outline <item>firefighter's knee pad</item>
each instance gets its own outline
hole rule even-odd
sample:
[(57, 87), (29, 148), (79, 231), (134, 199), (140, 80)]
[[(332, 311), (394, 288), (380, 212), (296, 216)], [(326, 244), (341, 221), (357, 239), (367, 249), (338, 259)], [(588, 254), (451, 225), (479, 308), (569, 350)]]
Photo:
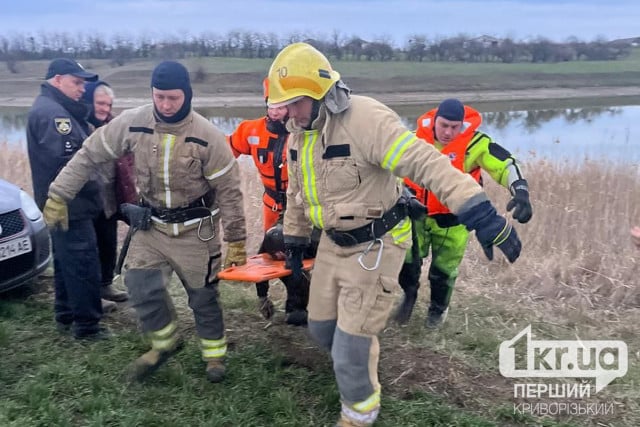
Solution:
[(341, 396), (345, 400), (351, 402), (358, 402), (367, 399), (375, 390), (371, 380), (371, 374), (369, 371), (369, 364), (372, 338), (370, 337), (351, 335), (337, 328), (331, 352), (335, 374)]
[(126, 271), (124, 282), (128, 290), (132, 304), (157, 299), (163, 299), (166, 291), (164, 286), (162, 270), (157, 269), (130, 269)]
[(308, 324), (308, 329), (310, 334), (320, 347), (329, 352), (332, 348), (334, 334), (336, 330), (337, 320), (317, 321), (309, 319)]

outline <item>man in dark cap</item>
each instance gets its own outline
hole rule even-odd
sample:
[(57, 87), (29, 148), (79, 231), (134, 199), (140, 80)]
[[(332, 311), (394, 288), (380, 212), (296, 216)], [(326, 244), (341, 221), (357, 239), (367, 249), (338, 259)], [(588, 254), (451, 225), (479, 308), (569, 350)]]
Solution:
[[(448, 157), (454, 167), (471, 175), (476, 181), (481, 182), (481, 170), (485, 170), (497, 183), (510, 190), (512, 197), (506, 208), (513, 211), (513, 217), (520, 223), (527, 223), (532, 215), (527, 182), (524, 178), (518, 163), (508, 150), (493, 141), (489, 136), (478, 130), (482, 120), (478, 111), (461, 103), (458, 99), (446, 99), (436, 108), (426, 113), (418, 119), (416, 135), (431, 144)], [(413, 220), (413, 244), (407, 255), (398, 280), (406, 295), (394, 317), (403, 325), (408, 322), (417, 298), (422, 262), (431, 249), (432, 259), (428, 274), (431, 291), (431, 299), (425, 324), (430, 328), (438, 328), (445, 320), (458, 270), (466, 249), (469, 232), (453, 213), (432, 193), (405, 178), (405, 183), (416, 195), (417, 199), (427, 207), (427, 215), (423, 220)], [(485, 248), (486, 255), (491, 259), (492, 252)]]
[[(137, 230), (132, 236), (125, 266), (125, 283), (143, 331), (151, 342), (151, 348), (131, 364), (127, 373), (130, 380), (139, 381), (155, 371), (181, 347), (175, 310), (167, 288), (173, 272), (177, 274), (187, 292), (202, 350), (202, 357), (206, 362), (206, 376), (212, 382), (221, 382), (225, 374), (224, 360), (227, 348), (221, 307), (218, 302), (217, 277), (221, 264), (220, 219), (224, 228), (224, 238), (228, 242), (225, 265), (246, 263), (244, 213), (238, 165), (226, 141), (225, 135), (210, 122), (191, 108), (192, 93), (188, 71), (182, 64), (165, 60), (154, 69), (151, 81), (151, 92), (153, 103), (123, 112), (108, 124), (97, 129), (74, 158), (61, 172), (49, 189), (49, 199), (44, 209), (45, 219), (52, 224), (64, 222), (66, 217), (65, 202), (71, 200), (90, 175), (93, 168), (114, 160), (129, 152), (134, 152), (136, 179), (142, 206), (121, 205), (121, 211), (129, 217), (131, 227)], [(59, 199), (62, 209), (52, 204)]]
[[(103, 313), (100, 296), (100, 271), (93, 220), (103, 209), (97, 180), (89, 178), (67, 202), (68, 210), (67, 221), (51, 231), (53, 245), (55, 294), (54, 311), (58, 329), (65, 333), (72, 332), (77, 339), (97, 339), (109, 337), (108, 331), (99, 325)], [(52, 60), (45, 75), (46, 80), (41, 87), (41, 93), (36, 99), (28, 115), (27, 142), (35, 199), (40, 209), (44, 209), (49, 186), (62, 168), (80, 149), (87, 135), (86, 119), (89, 109), (80, 99), (84, 92), (85, 81), (95, 81), (98, 75), (86, 71), (79, 63), (67, 58)], [(62, 201), (52, 200), (54, 204)]]

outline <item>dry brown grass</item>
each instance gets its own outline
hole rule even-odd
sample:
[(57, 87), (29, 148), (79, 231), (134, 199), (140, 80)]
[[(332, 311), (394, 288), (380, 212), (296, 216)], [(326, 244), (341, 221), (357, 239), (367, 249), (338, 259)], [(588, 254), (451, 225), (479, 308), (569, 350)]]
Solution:
[(0, 142), (0, 151), (2, 154), (0, 157), (0, 177), (15, 184), (31, 194), (33, 194), (31, 175), (31, 171), (26, 150), (21, 147), (17, 147), (5, 141)]
[[(494, 262), (487, 261), (474, 238), (470, 242), (453, 298), (451, 318), (442, 332), (432, 335), (419, 326), (423, 321), (428, 299), (426, 272), (423, 276), (423, 289), (410, 327), (402, 329), (390, 324), (383, 335), (381, 361), (381, 378), (392, 395), (403, 396), (409, 390), (420, 390), (448, 397), (462, 406), (486, 412), (510, 401), (512, 381), (501, 377), (497, 371), (497, 343), (512, 336), (528, 323), (534, 323), (545, 339), (623, 339), (629, 345), (629, 372), (624, 381), (610, 385), (601, 399), (616, 402), (615, 420), (579, 419), (592, 425), (638, 425), (638, 394), (634, 384), (639, 380), (637, 347), (640, 343), (640, 292), (637, 286), (639, 252), (630, 242), (629, 227), (640, 222), (640, 178), (636, 165), (624, 165), (588, 160), (572, 163), (560, 163), (547, 159), (534, 159), (527, 162), (526, 173), (530, 184), (534, 215), (529, 224), (515, 224), (523, 243), (523, 251), (517, 262), (511, 266), (497, 251)], [(250, 284), (222, 283), (222, 289), (228, 331), (235, 340), (256, 339), (264, 334), (275, 343), (282, 333), (288, 341), (287, 347), (308, 349), (308, 342), (303, 335), (294, 339), (289, 329), (263, 322), (254, 309), (255, 291)], [(262, 237), (262, 217), (261, 185), (251, 161), (241, 161), (242, 187), (248, 234), (247, 248), (250, 254), (255, 253)], [(0, 175), (31, 192), (30, 171), (26, 154), (23, 149), (1, 144)], [(185, 329), (193, 329), (193, 322), (182, 287), (176, 281), (171, 291)], [(487, 178), (486, 191), (503, 214), (509, 197), (506, 191)], [(282, 312), (285, 296), (282, 286), (271, 287), (271, 297)], [(112, 321), (133, 323), (133, 316), (114, 315)]]
[[(640, 223), (640, 178), (636, 165), (624, 165), (588, 160), (578, 163), (557, 163), (543, 159), (530, 162), (527, 168), (534, 214), (530, 223), (516, 227), (523, 242), (523, 249), (520, 259), (511, 267), (504, 261), (489, 263), (485, 261), (477, 244), (472, 243), (464, 263), (464, 282), (471, 288), (497, 284), (503, 294), (519, 294), (532, 300), (546, 301), (556, 305), (615, 310), (640, 307), (640, 292), (636, 286), (639, 251), (630, 243), (629, 228), (636, 223)], [(487, 184), (487, 191), (498, 208), (503, 210), (508, 200), (508, 193), (494, 184)]]
[[(536, 159), (527, 164), (527, 177), (530, 184), (534, 216), (528, 224), (516, 226), (524, 246), (521, 257), (513, 266), (501, 259), (490, 263), (486, 261), (473, 237), (461, 269), (460, 284), (470, 291), (484, 293), (487, 287), (498, 286), (501, 294), (538, 301), (551, 301), (555, 304), (589, 308), (610, 309), (640, 308), (640, 291), (636, 285), (639, 252), (631, 245), (628, 233), (630, 226), (640, 222), (640, 177), (636, 165), (624, 165), (588, 160), (572, 163), (558, 163), (545, 159)], [(245, 213), (247, 220), (249, 253), (255, 253), (262, 236), (262, 217), (261, 185), (251, 161), (241, 161)], [(27, 156), (24, 149), (1, 142), (0, 147), (3, 154), (0, 160), (0, 177), (13, 182), (32, 194), (30, 170)], [(490, 180), (485, 178), (487, 192), (494, 203), (504, 214), (509, 194)]]

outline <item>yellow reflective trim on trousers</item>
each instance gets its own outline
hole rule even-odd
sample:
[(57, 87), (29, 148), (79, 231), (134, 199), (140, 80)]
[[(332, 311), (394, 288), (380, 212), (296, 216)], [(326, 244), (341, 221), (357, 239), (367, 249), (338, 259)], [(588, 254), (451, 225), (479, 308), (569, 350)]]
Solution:
[(221, 347), (225, 345), (226, 345), (226, 337), (223, 336), (221, 339), (214, 340), (206, 339), (201, 338), (200, 341), (203, 348), (214, 348)]
[(303, 182), (301, 187), (303, 194), (306, 199), (309, 206), (310, 218), (315, 227), (323, 229), (322, 207), (321, 207), (317, 193), (316, 180), (316, 175), (313, 163), (313, 151), (318, 138), (318, 130), (304, 132), (304, 139), (300, 155), (300, 162)]
[(176, 139), (176, 135), (166, 134), (163, 137), (161, 158), (162, 164), (163, 182), (165, 198), (165, 206), (168, 208), (174, 207), (172, 205), (170, 185), (170, 163), (171, 157), (173, 150), (173, 146)]
[(172, 337), (165, 339), (151, 339), (151, 347), (156, 350), (165, 350), (174, 348), (175, 345), (177, 341), (177, 336), (172, 336)]
[(375, 392), (365, 400), (354, 404), (353, 403), (352, 408), (359, 412), (363, 413), (364, 412), (368, 412), (374, 409), (380, 405), (380, 391), (373, 391)]
[(149, 333), (149, 336), (153, 339), (165, 339), (172, 335), (176, 330), (177, 328), (177, 323), (172, 321), (171, 321), (163, 328), (159, 330)]
[(152, 348), (158, 350), (164, 350), (169, 349), (174, 347), (177, 340), (177, 334), (176, 336), (177, 327), (177, 323), (173, 321), (163, 328), (159, 330), (151, 332), (148, 335), (150, 339)]
[(411, 230), (412, 228), (411, 221), (406, 218), (402, 220), (402, 221), (392, 228), (390, 232), (392, 236), (394, 243), (397, 244), (403, 243), (411, 238)]
[(395, 169), (403, 154), (411, 145), (417, 141), (416, 137), (411, 131), (406, 131), (398, 137), (393, 143), (385, 155), (381, 164), (382, 168), (392, 171)]
[(227, 346), (225, 345), (222, 347), (218, 348), (202, 349), (202, 355), (203, 359), (207, 360), (210, 359), (221, 358), (225, 356), (226, 354)]
[(226, 354), (227, 348), (226, 339), (224, 336), (223, 338), (216, 340), (201, 339), (202, 353), (202, 357), (205, 359), (223, 358)]

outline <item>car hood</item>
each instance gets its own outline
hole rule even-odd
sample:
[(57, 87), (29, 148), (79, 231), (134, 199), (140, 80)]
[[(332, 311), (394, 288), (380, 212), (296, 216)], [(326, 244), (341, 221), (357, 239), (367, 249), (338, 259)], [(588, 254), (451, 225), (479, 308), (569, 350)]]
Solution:
[(18, 209), (21, 207), (20, 194), (20, 189), (19, 187), (4, 180), (0, 179), (0, 213), (4, 213)]

